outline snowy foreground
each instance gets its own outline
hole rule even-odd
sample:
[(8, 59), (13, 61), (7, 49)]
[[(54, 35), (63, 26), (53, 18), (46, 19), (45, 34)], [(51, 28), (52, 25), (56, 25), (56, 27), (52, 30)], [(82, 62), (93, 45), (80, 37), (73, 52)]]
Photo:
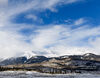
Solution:
[(34, 72), (31, 72), (19, 71), (14, 72), (16, 71), (6, 71), (4, 72), (0, 72), (0, 78), (100, 78), (100, 75), (98, 74), (68, 74), (54, 75), (46, 74)]

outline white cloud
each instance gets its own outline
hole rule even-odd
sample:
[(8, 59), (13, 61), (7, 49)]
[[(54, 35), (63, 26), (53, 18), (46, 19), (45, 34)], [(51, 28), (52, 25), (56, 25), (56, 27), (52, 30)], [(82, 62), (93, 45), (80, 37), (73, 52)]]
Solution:
[[(69, 26), (65, 24), (66, 25), (52, 25), (46, 26), (43, 28), (38, 28), (34, 31), (33, 32), (31, 36), (27, 36), (27, 37), (22, 35), (17, 31), (20, 29), (22, 29), (27, 26), (28, 28), (29, 26), (23, 24), (19, 24), (21, 25), (11, 22), (12, 17), (13, 18), (17, 16), (15, 15), (26, 12), (30, 10), (35, 11), (43, 11), (47, 9), (51, 10), (52, 11), (56, 11), (56, 7), (62, 5), (62, 4), (66, 4), (66, 5), (74, 3), (80, 1), (84, 1), (82, 0), (41, 0), (30, 0), (29, 2), (25, 3), (22, 2), (24, 1), (20, 1), (20, 3), (15, 3), (9, 4), (9, 7), (7, 4), (7, 0), (6, 1), (2, 0), (1, 0), (0, 5), (3, 4), (7, 5), (5, 6), (2, 8), (1, 6), (0, 9), (0, 46), (0, 56), (7, 57), (11, 57), (15, 55), (21, 55), (21, 54), (33, 51), (33, 54), (38, 54), (51, 56), (56, 55), (74, 54), (81, 54), (88, 52), (92, 52), (100, 54), (99, 51), (99, 47), (98, 47), (100, 42), (99, 37), (96, 38), (94, 37), (100, 35), (100, 27), (90, 28), (88, 27), (90, 27), (87, 23), (87, 26), (85, 26), (81, 24), (85, 23), (87, 21), (81, 17), (79, 20), (74, 21), (74, 24), (73, 23)], [(33, 15), (28, 15), (27, 18), (34, 20), (39, 20), (39, 17), (32, 14)], [(70, 27), (71, 25), (82, 25), (83, 26), (73, 29)], [(28, 43), (24, 40), (30, 40), (30, 43)], [(91, 40), (92, 37), (96, 39), (95, 40)], [(86, 43), (84, 39), (88, 40), (86, 41)]]
[[(50, 52), (46, 54), (51, 54), (49, 53), (54, 54), (60, 55), (69, 54), (81, 54), (89, 52), (95, 53), (99, 54), (99, 51), (94, 50), (97, 48), (100, 48), (96, 46), (96, 44), (100, 41), (97, 41), (95, 45), (94, 42), (93, 44), (90, 43), (90, 39), (92, 38), (96, 38), (94, 37), (100, 35), (100, 27), (91, 28), (87, 27), (80, 27), (76, 29), (71, 29), (69, 26), (69, 28), (64, 25), (54, 25), (53, 27), (53, 25), (47, 28), (41, 29), (40, 29), (36, 31), (37, 33), (34, 37), (33, 35), (32, 44), (35, 48), (36, 51), (36, 49), (40, 51), (45, 51)], [(87, 41), (84, 40), (86, 39)], [(94, 47), (91, 47), (92, 46)]]
[[(35, 31), (39, 34), (36, 34), (36, 36), (33, 36), (32, 43), (36, 46), (34, 47), (41, 48), (46, 48), (44, 47), (49, 46), (53, 44), (56, 44), (59, 40), (63, 35), (63, 33), (65, 30), (65, 29), (59, 26), (53, 26), (55, 27), (51, 27), (46, 29), (40, 30), (42, 29)], [(60, 33), (62, 33), (62, 36), (61, 35)]]
[(74, 25), (81, 25), (87, 22), (86, 19), (82, 18), (79, 19), (74, 22)]
[(8, 0), (0, 0), (0, 7), (3, 6), (7, 5), (8, 4)]
[(28, 44), (24, 42), (24, 37), (16, 33), (7, 31), (0, 31), (0, 57), (4, 57), (5, 58), (15, 56), (19, 56), (20, 54), (24, 54), (23, 53), (28, 51), (28, 50), (32, 51), (31, 50), (30, 48), (29, 50), (29, 45)]
[(30, 15), (32, 14), (28, 15), (27, 14), (26, 18), (31, 19), (35, 21), (39, 18), (38, 17), (34, 15)]
[(31, 14), (30, 14), (26, 16), (26, 18), (32, 20), (34, 22), (43, 23), (43, 20), (35, 15)]
[[(75, 47), (69, 46), (58, 45), (54, 47), (52, 47), (48, 50), (50, 50), (52, 54), (56, 54), (56, 56), (70, 55), (81, 55), (87, 53), (96, 53), (95, 50), (91, 49), (93, 48), (85, 47), (79, 47), (75, 46), (77, 47), (73, 46)], [(48, 56), (49, 56), (49, 55), (48, 54)]]
[(91, 47), (93, 47), (96, 53), (97, 51), (97, 54), (100, 54), (100, 46), (99, 48), (100, 44), (100, 36), (97, 36), (99, 37), (89, 39), (89, 43), (91, 44)]
[[(0, 0), (0, 6), (2, 3), (3, 7), (0, 7), (0, 26), (6, 26), (8, 24), (12, 23), (11, 20), (13, 18), (18, 14), (31, 10), (36, 11), (36, 10), (39, 11), (43, 11), (47, 9), (52, 10), (50, 11), (55, 11), (57, 5), (58, 6), (60, 4), (67, 4), (65, 5), (73, 3), (80, 1), (84, 1), (82, 0), (41, 0), (43, 1), (39, 0), (31, 0), (26, 3), (22, 1), (24, 0), (18, 1), (20, 0), (13, 2), (8, 2), (8, 0)], [(4, 6), (5, 3), (6, 6)], [(36, 20), (36, 15), (35, 18)]]
[[(20, 55), (28, 52), (29, 54), (32, 50), (33, 52), (33, 54), (52, 56), (62, 55), (71, 54), (82, 54), (90, 52), (100, 54), (99, 51), (99, 46), (98, 48), (100, 41), (99, 37), (100, 33), (100, 27), (88, 28), (90, 27), (79, 27), (75, 29), (71, 29), (73, 28), (66, 26), (68, 25), (50, 25), (45, 27), (44, 27), (36, 29), (32, 35), (27, 37), (24, 36), (19, 34), (19, 33), (15, 31), (14, 33), (14, 31), (0, 30), (0, 51), (1, 49), (0, 54), (1, 54), (0, 56), (6, 57), (10, 57), (16, 55)], [(30, 43), (28, 43), (24, 40), (30, 40)], [(86, 39), (87, 41), (83, 40)]]

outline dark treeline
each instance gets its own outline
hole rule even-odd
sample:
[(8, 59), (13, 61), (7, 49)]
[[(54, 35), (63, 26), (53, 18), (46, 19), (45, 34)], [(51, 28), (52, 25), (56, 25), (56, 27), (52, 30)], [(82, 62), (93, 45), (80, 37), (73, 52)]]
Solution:
[(86, 72), (93, 71), (99, 71), (98, 67), (84, 67), (70, 68), (71, 67), (67, 68), (63, 68), (59, 69), (61, 68), (57, 69), (59, 68), (45, 67), (41, 66), (27, 67), (1, 67), (0, 65), (0, 71), (36, 71), (42, 73), (47, 73), (56, 74), (60, 74), (73, 73), (82, 73), (84, 70), (85, 72), (88, 71)]

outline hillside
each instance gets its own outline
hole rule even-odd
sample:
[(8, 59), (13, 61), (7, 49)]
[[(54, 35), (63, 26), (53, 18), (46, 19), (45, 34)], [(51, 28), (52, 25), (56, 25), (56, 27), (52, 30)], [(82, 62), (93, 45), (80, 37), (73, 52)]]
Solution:
[(14, 58), (7, 60), (9, 59), (4, 60), (1, 62), (0, 63), (1, 67), (1, 71), (8, 70), (25, 70), (32, 71), (36, 71), (44, 73), (71, 73), (75, 72), (76, 73), (91, 72), (96, 71), (100, 71), (100, 55), (96, 55), (91, 53), (86, 53), (88, 54), (80, 55), (68, 55), (56, 57), (48, 58), (44, 56), (33, 56), (27, 59), (28, 58), (22, 57)]

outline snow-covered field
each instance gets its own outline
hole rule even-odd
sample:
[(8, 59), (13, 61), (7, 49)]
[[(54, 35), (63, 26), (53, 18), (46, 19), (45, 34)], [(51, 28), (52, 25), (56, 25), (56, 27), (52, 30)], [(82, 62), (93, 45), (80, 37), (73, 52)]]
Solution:
[(100, 75), (98, 74), (93, 75), (95, 74), (68, 74), (64, 75), (66, 74), (58, 75), (53, 75), (40, 73), (34, 72), (27, 72), (23, 71), (25, 72), (21, 71), (16, 72), (12, 71), (8, 71), (4, 72), (0, 72), (0, 78), (100, 78)]

